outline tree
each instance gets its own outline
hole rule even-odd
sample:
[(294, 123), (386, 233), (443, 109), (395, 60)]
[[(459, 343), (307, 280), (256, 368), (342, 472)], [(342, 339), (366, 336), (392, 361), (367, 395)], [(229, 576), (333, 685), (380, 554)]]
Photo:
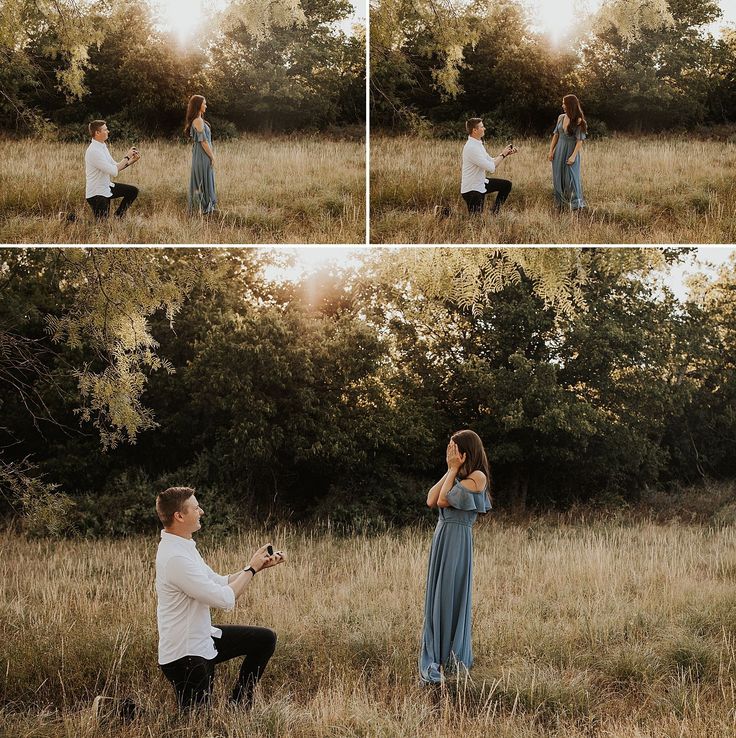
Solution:
[(0, 59), (6, 71), (0, 76), (0, 97), (2, 101), (0, 112), (18, 128), (38, 129), (44, 125), (40, 114), (27, 105), (21, 94), (24, 89), (41, 84), (37, 77), (38, 65), (29, 50), (39, 40), (44, 53), (58, 60), (54, 77), (58, 90), (69, 99), (81, 98), (85, 92), (84, 75), (88, 65), (88, 53), (90, 46), (101, 41), (103, 36), (96, 14), (89, 12), (88, 4), (69, 0), (3, 0), (0, 4)]
[(736, 472), (732, 440), (736, 435), (736, 309), (736, 260), (722, 267), (716, 279), (709, 280), (701, 276), (691, 281), (691, 292), (681, 319), (681, 351), (670, 381), (680, 388), (685, 400), (681, 412), (674, 416), (668, 428), (666, 440), (673, 459), (671, 478), (693, 481), (708, 477), (732, 478)]
[(706, 117), (714, 39), (702, 29), (722, 15), (716, 0), (670, 0), (668, 13), (653, 14), (654, 7), (644, 15), (645, 5), (640, 14), (618, 16), (624, 20), (616, 23), (609, 19), (610, 7), (603, 8), (592, 38), (584, 44), (582, 76), (589, 107), (596, 110), (596, 115), (618, 129), (635, 130), (643, 128), (656, 130), (703, 123)]
[[(516, 0), (488, 0), (484, 3), (471, 5), (455, 0), (373, 0), (370, 5), (371, 21), (371, 73), (372, 105), (380, 121), (400, 122), (417, 127), (424, 116), (424, 109), (412, 106), (411, 98), (417, 91), (432, 88), (443, 100), (459, 98), (464, 89), (463, 79), (471, 79), (470, 61), (483, 34), (483, 25), (490, 26), (500, 17), (509, 21), (509, 29), (501, 27), (501, 39), (512, 35), (516, 44), (537, 53), (529, 34), (521, 32), (518, 23), (523, 17), (521, 6)], [(596, 28), (607, 29), (631, 41), (651, 29), (659, 28), (671, 21), (667, 0), (606, 0), (596, 20)], [(534, 68), (527, 57), (518, 54), (512, 67), (515, 75), (517, 66)], [(421, 58), (427, 60), (429, 76), (423, 76)], [(502, 76), (494, 75), (494, 84), (503, 87), (505, 81)], [(502, 63), (499, 70), (508, 73), (509, 66)], [(484, 58), (484, 50), (480, 49), (480, 58)], [(484, 73), (482, 66), (475, 73)]]
[[(662, 442), (668, 418), (682, 406), (682, 395), (667, 382), (677, 324), (673, 303), (655, 300), (656, 285), (646, 284), (639, 273), (649, 271), (645, 254), (630, 254), (619, 262), (610, 250), (590, 249), (577, 254), (577, 267), (585, 277), (576, 285), (578, 309), (571, 309), (570, 293), (546, 290), (547, 298), (518, 265), (496, 273), (457, 279), (454, 290), (416, 278), (407, 283), (387, 269), (381, 289), (369, 299), (371, 315), (380, 331), (389, 331), (395, 340), (392, 360), (404, 394), (429, 403), (435, 408), (427, 418), (434, 439), (433, 456), (439, 459), (448, 434), (461, 427), (473, 427), (489, 445), (498, 495), (507, 504), (522, 508), (528, 499), (536, 503), (614, 495), (631, 500), (645, 484), (657, 482), (666, 464), (667, 450)], [(662, 252), (662, 260), (676, 258), (678, 253)]]
[(365, 80), (364, 44), (360, 36), (351, 39), (335, 27), (337, 23), (349, 17), (353, 7), (348, 0), (330, 0), (326, 2), (303, 0), (301, 20), (273, 28), (268, 38), (259, 39), (248, 26), (237, 24), (225, 32), (212, 57), (214, 106), (239, 126), (267, 130), (287, 130), (361, 121), (365, 114), (358, 112), (357, 98)]
[[(587, 278), (590, 257), (600, 249), (587, 247), (562, 247), (531, 249), (521, 247), (473, 248), (446, 247), (417, 249), (387, 255), (382, 253), (375, 265), (378, 274), (387, 279), (401, 280), (401, 284), (429, 299), (452, 299), (463, 309), (480, 310), (490, 294), (503, 290), (508, 284), (519, 284), (523, 277), (531, 281), (537, 296), (541, 298), (546, 307), (553, 307), (562, 315), (570, 316), (584, 306), (581, 289)], [(641, 248), (639, 249), (605, 250), (607, 256), (598, 267), (618, 276), (632, 272), (645, 274), (685, 254), (687, 249)]]
[[(48, 386), (65, 388), (66, 379), (75, 379), (80, 403), (77, 412), (83, 423), (90, 422), (98, 432), (104, 449), (114, 448), (123, 440), (134, 443), (141, 432), (156, 425), (151, 412), (140, 400), (150, 371), (171, 369), (170, 364), (155, 353), (158, 345), (149, 331), (148, 318), (161, 309), (171, 322), (194, 285), (216, 279), (213, 256), (206, 252), (177, 264), (176, 255), (150, 249), (50, 249), (46, 250), (6, 249), (0, 252), (3, 279), (2, 290), (8, 297), (1, 314), (0, 337), (4, 405), (15, 413), (24, 411), (37, 429), (40, 423), (56, 421), (47, 399)], [(19, 485), (31, 478), (29, 465), (3, 461), (6, 498), (17, 496)], [(49, 486), (39, 483), (29, 489), (23, 506), (39, 514), (39, 502), (32, 493), (42, 496), (46, 508), (52, 499)], [(60, 346), (71, 360), (60, 363), (52, 344)], [(39, 321), (45, 323), (52, 345), (39, 336)], [(50, 300), (50, 313), (42, 312), (45, 301)], [(61, 379), (56, 379), (56, 370), (62, 370)], [(14, 428), (6, 431), (13, 440)]]
[[(121, 35), (121, 21), (133, 21), (122, 25), (122, 35), (137, 42), (139, 56), (120, 49), (116, 63), (127, 57), (126, 90), (138, 104), (138, 114), (148, 115), (160, 100), (156, 93), (162, 93), (168, 103), (172, 94), (159, 84), (162, 73), (180, 77), (181, 70), (167, 43), (155, 34), (144, 35), (144, 28), (150, 29), (150, 9), (140, 1), (106, 0), (102, 4), (84, 0), (3, 0), (0, 4), (0, 58), (4, 70), (0, 74), (0, 115), (20, 130), (35, 132), (48, 128), (45, 109), (30, 102), (34, 96), (50, 97), (59, 109), (57, 94), (67, 103), (82, 100), (89, 92), (86, 76), (94, 65), (90, 55), (108, 38), (114, 48)], [(305, 21), (299, 0), (233, 0), (216, 20), (215, 29), (236, 27), (243, 28), (258, 42), (266, 40), (272, 31)], [(146, 21), (142, 26), (135, 19)]]

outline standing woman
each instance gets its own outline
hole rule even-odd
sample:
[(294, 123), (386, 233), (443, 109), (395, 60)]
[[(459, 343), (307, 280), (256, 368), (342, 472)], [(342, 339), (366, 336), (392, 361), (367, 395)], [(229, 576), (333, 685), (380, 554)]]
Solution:
[(582, 144), (587, 135), (587, 124), (577, 96), (569, 94), (563, 98), (563, 114), (559, 116), (553, 134), (548, 158), (552, 165), (552, 175), (555, 201), (559, 209), (568, 208), (574, 212), (585, 207), (581, 175), (581, 154)]
[(190, 99), (188, 104), (184, 129), (184, 134), (190, 136), (193, 141), (191, 175), (188, 196), (188, 208), (190, 213), (208, 214), (213, 212), (217, 202), (214, 177), (214, 153), (212, 143), (210, 126), (204, 119), (204, 114), (207, 108), (206, 98), (200, 95), (193, 95)]
[(419, 662), (420, 678), (424, 683), (441, 684), (447, 674), (472, 668), (471, 620), (473, 555), (472, 528), (479, 514), (486, 514), (492, 508), (488, 492), (490, 472), (486, 454), (480, 437), (472, 430), (461, 430), (453, 435), (446, 449), (447, 472), (430, 490), (427, 497), (427, 506), (439, 508), (439, 518), (431, 544), (425, 601), (424, 624)]

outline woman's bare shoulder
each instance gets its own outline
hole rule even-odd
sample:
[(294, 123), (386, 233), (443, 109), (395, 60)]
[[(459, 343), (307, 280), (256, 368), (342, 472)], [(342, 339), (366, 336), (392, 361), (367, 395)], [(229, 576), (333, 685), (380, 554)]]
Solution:
[(195, 118), (192, 124), (196, 130), (201, 132), (202, 131), (204, 127), (204, 123), (202, 118)]
[(475, 470), (463, 480), (459, 483), (472, 492), (481, 492), (485, 489), (487, 481), (486, 475), (481, 470)]

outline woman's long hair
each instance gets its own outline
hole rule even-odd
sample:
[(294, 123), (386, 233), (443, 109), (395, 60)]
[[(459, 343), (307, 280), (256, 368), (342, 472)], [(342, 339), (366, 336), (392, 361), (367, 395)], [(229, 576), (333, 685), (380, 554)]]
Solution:
[(577, 96), (572, 94), (569, 94), (563, 97), (563, 101), (569, 120), (567, 130), (567, 134), (571, 136), (574, 135), (574, 130), (579, 127), (583, 133), (587, 133), (587, 123), (585, 119), (584, 114)]
[(480, 470), (485, 474), (489, 489), (491, 480), (490, 473), (490, 469), (485, 450), (482, 442), (479, 436), (472, 430), (466, 429), (458, 431), (452, 435), (451, 439), (456, 445), (460, 454), (465, 454), (466, 458), (462, 465), (458, 471), (458, 477), (463, 478), (467, 478), (473, 471)]
[(185, 118), (184, 135), (189, 135), (190, 127), (193, 121), (198, 115), (205, 97), (201, 95), (192, 95), (189, 100)]

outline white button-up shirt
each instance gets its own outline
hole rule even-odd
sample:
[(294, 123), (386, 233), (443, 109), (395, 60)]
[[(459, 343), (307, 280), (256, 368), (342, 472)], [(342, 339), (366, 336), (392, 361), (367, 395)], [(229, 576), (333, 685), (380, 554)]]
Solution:
[(156, 589), (158, 601), (157, 616), (159, 637), (158, 662), (163, 665), (186, 656), (199, 656), (210, 659), (218, 655), (211, 637), (221, 637), (223, 631), (212, 627), (209, 607), (231, 610), (235, 605), (235, 592), (227, 584), (228, 576), (216, 574), (204, 561), (197, 550), (195, 541), (162, 531), (156, 559)]
[(112, 196), (111, 185), (111, 178), (119, 175), (117, 164), (110, 153), (106, 144), (93, 139), (87, 149), (85, 155), (86, 179), (86, 198), (100, 195), (108, 198)]
[(473, 191), (485, 193), (487, 180), (486, 172), (493, 174), (496, 168), (494, 160), (487, 153), (480, 139), (469, 136), (462, 153), (462, 171), (461, 194)]

